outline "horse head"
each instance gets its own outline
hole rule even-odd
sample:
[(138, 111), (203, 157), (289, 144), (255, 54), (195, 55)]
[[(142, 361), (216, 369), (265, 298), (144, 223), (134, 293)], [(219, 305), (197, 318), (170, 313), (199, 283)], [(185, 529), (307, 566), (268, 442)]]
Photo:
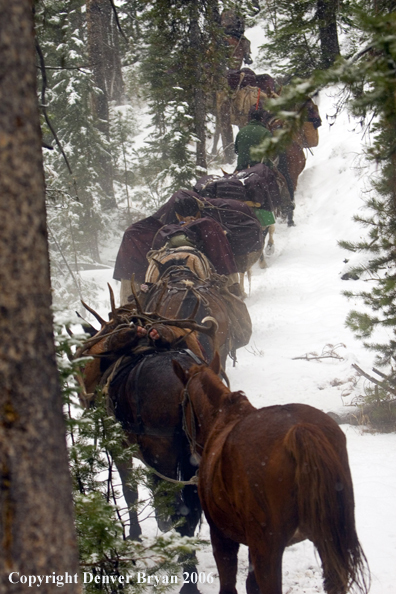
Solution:
[(222, 427), (226, 424), (231, 423), (248, 409), (252, 409), (253, 407), (242, 392), (232, 392), (221, 380), (219, 376), (221, 369), (219, 353), (217, 351), (210, 365), (194, 365), (186, 372), (177, 361), (173, 361), (174, 370), (184, 387), (184, 402), (183, 406), (186, 422), (187, 432), (195, 437), (197, 445), (202, 449), (215, 424)]

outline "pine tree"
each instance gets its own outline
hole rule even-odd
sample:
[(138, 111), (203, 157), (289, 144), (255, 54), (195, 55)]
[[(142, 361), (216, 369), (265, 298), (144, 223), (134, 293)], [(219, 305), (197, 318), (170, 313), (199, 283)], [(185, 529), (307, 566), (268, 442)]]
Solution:
[[(365, 311), (353, 311), (348, 315), (347, 324), (371, 351), (376, 353), (376, 364), (387, 368), (391, 372), (387, 379), (391, 378), (395, 366), (396, 348), (396, 143), (396, 108), (394, 98), (396, 94), (396, 6), (393, 1), (375, 2), (360, 0), (349, 4), (348, 26), (353, 40), (348, 49), (356, 48), (357, 42), (361, 47), (348, 61), (338, 58), (335, 64), (326, 70), (317, 70), (306, 80), (297, 79), (286, 89), (278, 100), (270, 102), (269, 108), (285, 121), (284, 128), (276, 138), (267, 142), (257, 150), (257, 155), (273, 154), (288, 141), (296, 128), (300, 125), (303, 111), (292, 114), (289, 110), (295, 101), (303, 104), (304, 95), (309, 96), (331, 84), (341, 85), (344, 90), (341, 108), (346, 105), (370, 134), (371, 142), (365, 150), (366, 158), (376, 164), (377, 172), (371, 181), (372, 191), (365, 199), (366, 210), (364, 215), (355, 216), (355, 220), (367, 228), (367, 238), (357, 243), (342, 241), (341, 246), (352, 251), (366, 252), (370, 257), (369, 264), (351, 271), (357, 275), (366, 272), (371, 276), (371, 290), (346, 292), (347, 297), (359, 297), (365, 306)], [(292, 64), (295, 57), (291, 55), (289, 63)]]
[(343, 16), (338, 2), (331, 0), (272, 0), (267, 3), (266, 10), (262, 12), (267, 41), (261, 48), (261, 61), (264, 67), (269, 66), (273, 73), (289, 77), (294, 76), (305, 78), (310, 76), (314, 70), (327, 68), (333, 64), (340, 52), (337, 28)]
[(198, 2), (160, 0), (156, 2), (149, 2), (142, 15), (146, 29), (146, 45), (144, 49), (142, 64), (142, 79), (148, 83), (148, 98), (154, 129), (145, 158), (145, 169), (154, 172), (154, 179), (161, 181), (159, 186), (163, 201), (176, 189), (189, 186), (194, 179), (205, 172), (207, 166), (206, 147), (208, 112), (216, 89), (221, 88), (225, 50), (221, 48), (219, 40), (223, 34), (219, 26), (219, 9), (216, 1)]
[[(396, 356), (396, 161), (396, 107), (394, 101), (396, 90), (396, 14), (393, 10), (393, 3), (388, 3), (387, 7), (383, 6), (384, 11), (379, 12), (377, 4), (369, 13), (366, 6), (358, 6), (357, 23), (367, 36), (366, 46), (361, 53), (357, 66), (362, 80), (359, 91), (353, 102), (353, 110), (355, 115), (363, 119), (369, 117), (372, 142), (367, 151), (367, 157), (376, 163), (378, 172), (373, 182), (371, 195), (366, 201), (367, 215), (354, 218), (368, 229), (367, 240), (354, 244), (343, 242), (342, 246), (355, 251), (364, 251), (371, 255), (370, 261), (364, 268), (374, 280), (372, 291), (348, 292), (349, 296), (359, 296), (372, 313), (354, 311), (349, 314), (347, 323), (363, 340), (376, 335), (380, 337), (384, 334), (376, 331), (381, 328), (388, 329), (388, 340), (364, 344), (377, 353), (376, 361), (378, 365), (394, 368)], [(354, 270), (359, 274), (363, 270)]]

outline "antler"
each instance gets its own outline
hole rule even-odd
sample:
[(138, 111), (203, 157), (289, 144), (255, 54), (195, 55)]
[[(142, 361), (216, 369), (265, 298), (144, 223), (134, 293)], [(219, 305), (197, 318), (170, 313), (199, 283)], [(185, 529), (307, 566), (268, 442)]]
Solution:
[(110, 297), (111, 311), (113, 315), (113, 318), (116, 314), (116, 310), (114, 293), (110, 283), (107, 283), (109, 289), (110, 295)]
[(165, 294), (167, 290), (168, 284), (167, 278), (163, 283), (161, 292), (155, 306), (154, 310), (154, 314), (158, 314), (160, 305)]
[(101, 316), (90, 307), (82, 300), (81, 301), (81, 302), (85, 309), (91, 313), (97, 320), (101, 325), (102, 326), (106, 324), (106, 321), (101, 318)]
[(131, 285), (131, 289), (136, 305), (136, 309), (138, 314), (143, 314), (143, 309), (140, 302), (136, 291), (135, 284), (135, 274), (133, 274), (130, 281)]
[(178, 319), (174, 320), (168, 319), (160, 319), (153, 322), (151, 326), (159, 325), (159, 324), (172, 326), (189, 329), (195, 331), (205, 334), (209, 335), (210, 337), (214, 336), (218, 329), (218, 324), (216, 320), (212, 316), (207, 316), (202, 322), (211, 322), (210, 326), (206, 326), (204, 325), (189, 319)]

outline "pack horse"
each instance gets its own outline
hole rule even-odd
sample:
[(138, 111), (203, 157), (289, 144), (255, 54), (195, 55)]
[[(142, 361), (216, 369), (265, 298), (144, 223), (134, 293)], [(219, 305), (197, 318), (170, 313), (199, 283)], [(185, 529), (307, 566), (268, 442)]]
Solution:
[(191, 443), (202, 456), (199, 473), (199, 495), (210, 529), (213, 551), (220, 577), (220, 594), (236, 594), (237, 558), (239, 543), (249, 546), (250, 568), (246, 583), (247, 594), (282, 594), (282, 557), (285, 547), (308, 538), (313, 542), (319, 553), (322, 563), (325, 593), (330, 594), (346, 594), (353, 585), (362, 594), (367, 594), (366, 561), (355, 530), (353, 489), (346, 448), (346, 439), (340, 428), (329, 416), (315, 408), (300, 403), (256, 409), (242, 392), (231, 392), (218, 378), (219, 360), (216, 356), (210, 366), (192, 366), (187, 373), (174, 361), (175, 371), (184, 385), (184, 407)]

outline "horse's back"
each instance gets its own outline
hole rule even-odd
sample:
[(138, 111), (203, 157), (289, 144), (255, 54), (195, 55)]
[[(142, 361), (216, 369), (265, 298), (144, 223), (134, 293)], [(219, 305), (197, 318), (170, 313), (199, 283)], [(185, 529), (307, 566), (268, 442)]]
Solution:
[[(248, 544), (251, 537), (252, 521), (257, 524), (254, 534), (261, 530), (260, 525), (268, 532), (274, 526), (280, 527), (286, 544), (293, 536), (298, 526), (297, 498), (295, 480), (297, 463), (286, 441), (288, 434), (297, 427), (308, 428), (313, 427), (326, 442), (330, 442), (339, 457), (345, 450), (345, 436), (331, 417), (316, 408), (302, 404), (289, 404), (272, 406), (255, 410), (209, 441), (205, 449), (205, 456), (201, 465), (201, 491), (205, 512), (216, 517), (216, 523), (232, 539)], [(234, 519), (231, 526), (229, 521), (231, 515)]]

